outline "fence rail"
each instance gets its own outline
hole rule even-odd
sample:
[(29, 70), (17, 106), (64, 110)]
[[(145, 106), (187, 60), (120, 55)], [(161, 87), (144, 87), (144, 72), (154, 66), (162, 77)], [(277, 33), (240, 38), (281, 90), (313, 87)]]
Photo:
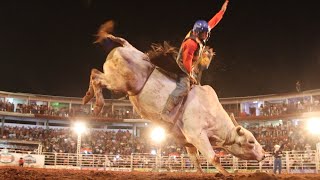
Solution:
[[(63, 168), (85, 169), (102, 170), (141, 171), (171, 171), (173, 172), (177, 171), (186, 172), (195, 170), (190, 160), (187, 156), (165, 156), (149, 154), (114, 155), (85, 154), (53, 153), (44, 152), (41, 154), (45, 155), (45, 167), (50, 168), (58, 168), (65, 167)], [(319, 173), (319, 154), (315, 151), (286, 151), (282, 158), (282, 173)], [(232, 172), (236, 171), (245, 172), (253, 172), (257, 171), (268, 172), (273, 172), (273, 163), (274, 161), (273, 156), (269, 155), (266, 159), (261, 162), (242, 160), (230, 155), (220, 157), (220, 163), (227, 171)], [(207, 162), (204, 157), (200, 156), (200, 160), (202, 168), (205, 172), (217, 172), (213, 165)]]
[[(142, 154), (120, 155), (83, 154), (67, 153), (62, 153), (42, 152), (41, 155), (44, 155), (45, 160), (44, 165), (45, 168), (59, 168), (80, 169), (107, 170), (130, 171), (173, 171), (171, 172), (179, 171), (183, 172), (196, 171), (188, 156), (162, 156), (159, 154)], [(282, 173), (318, 173), (320, 169), (320, 151), (312, 150), (307, 151), (285, 151), (282, 158)], [(270, 153), (262, 162), (242, 160), (231, 155), (227, 155), (220, 157), (220, 163), (227, 171), (232, 172), (236, 171), (247, 172), (261, 171), (264, 172), (272, 172), (274, 159)], [(204, 157), (200, 155), (200, 161), (202, 168), (205, 172), (217, 172), (214, 166), (207, 162), (207, 161)], [(11, 153), (30, 154), (35, 154), (35, 152), (12, 150), (7, 150)]]

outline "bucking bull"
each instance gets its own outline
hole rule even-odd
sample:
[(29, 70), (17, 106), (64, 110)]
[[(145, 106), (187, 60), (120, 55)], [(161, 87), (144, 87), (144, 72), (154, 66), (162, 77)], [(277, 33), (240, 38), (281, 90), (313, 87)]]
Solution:
[[(169, 95), (174, 89), (176, 85), (176, 81), (173, 77), (169, 76), (151, 62), (149, 54), (141, 52), (131, 45), (129, 42), (122, 38), (108, 34), (104, 37), (114, 44), (113, 48), (109, 53), (103, 66), (103, 73), (96, 69), (92, 69), (90, 79), (89, 89), (83, 99), (83, 103), (85, 104), (95, 97), (95, 102), (94, 113), (99, 114), (104, 104), (104, 98), (102, 94), (102, 89), (107, 88), (113, 91), (128, 93), (129, 98), (135, 109), (143, 118), (150, 120), (156, 123), (170, 124), (168, 131), (174, 133), (179, 142), (185, 145), (187, 151), (190, 158), (198, 172), (203, 172), (200, 165), (197, 149), (208, 161), (214, 165), (219, 172), (226, 175), (228, 173), (217, 160), (213, 147), (217, 147), (222, 148), (233, 155), (242, 159), (249, 160), (255, 160), (262, 161), (266, 154), (251, 132), (242, 127), (232, 118), (226, 112), (219, 101), (216, 93), (209, 85), (194, 85), (187, 96), (183, 103), (176, 107), (173, 120), (168, 123), (160, 122), (160, 114), (166, 102)], [(166, 51), (161, 54), (166, 57)]]

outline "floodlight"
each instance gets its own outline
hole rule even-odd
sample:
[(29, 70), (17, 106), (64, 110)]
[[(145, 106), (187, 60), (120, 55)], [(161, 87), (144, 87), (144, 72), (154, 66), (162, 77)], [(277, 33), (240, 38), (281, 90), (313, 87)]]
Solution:
[(320, 118), (312, 118), (308, 120), (307, 125), (307, 129), (313, 134), (320, 134)]
[(151, 136), (152, 140), (157, 141), (155, 142), (160, 142), (164, 140), (165, 138), (165, 130), (163, 128), (159, 127), (156, 128), (152, 131)]
[(76, 122), (74, 125), (74, 129), (77, 134), (80, 135), (86, 131), (86, 127), (85, 123), (81, 122)]

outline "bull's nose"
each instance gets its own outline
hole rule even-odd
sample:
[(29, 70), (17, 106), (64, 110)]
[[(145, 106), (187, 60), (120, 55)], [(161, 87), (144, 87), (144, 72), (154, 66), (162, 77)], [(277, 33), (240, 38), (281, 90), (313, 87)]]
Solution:
[(266, 157), (266, 155), (264, 153), (261, 157), (261, 159), (257, 161), (259, 162), (263, 161)]
[(261, 159), (257, 161), (259, 162), (263, 161), (266, 157), (264, 154)]

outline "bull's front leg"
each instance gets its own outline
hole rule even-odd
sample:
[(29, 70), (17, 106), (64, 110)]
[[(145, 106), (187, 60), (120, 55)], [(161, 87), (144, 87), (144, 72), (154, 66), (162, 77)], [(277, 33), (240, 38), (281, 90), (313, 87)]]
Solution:
[(188, 141), (194, 145), (201, 153), (207, 160), (209, 162), (213, 165), (214, 165), (217, 170), (221, 173), (226, 176), (230, 174), (222, 167), (222, 165), (217, 160), (216, 154), (215, 153), (211, 145), (208, 137), (206, 132), (204, 131), (202, 131), (197, 133), (195, 132), (198, 132), (193, 130), (188, 133)]
[(202, 174), (204, 173), (201, 167), (201, 164), (199, 160), (199, 156), (197, 152), (197, 148), (193, 146), (189, 147), (191, 146), (186, 146), (186, 149), (189, 157), (193, 164), (197, 170), (198, 173), (202, 173)]
[(219, 172), (225, 175), (229, 175), (229, 174), (223, 167), (220, 162), (218, 157), (216, 155), (211, 161), (211, 162)]

